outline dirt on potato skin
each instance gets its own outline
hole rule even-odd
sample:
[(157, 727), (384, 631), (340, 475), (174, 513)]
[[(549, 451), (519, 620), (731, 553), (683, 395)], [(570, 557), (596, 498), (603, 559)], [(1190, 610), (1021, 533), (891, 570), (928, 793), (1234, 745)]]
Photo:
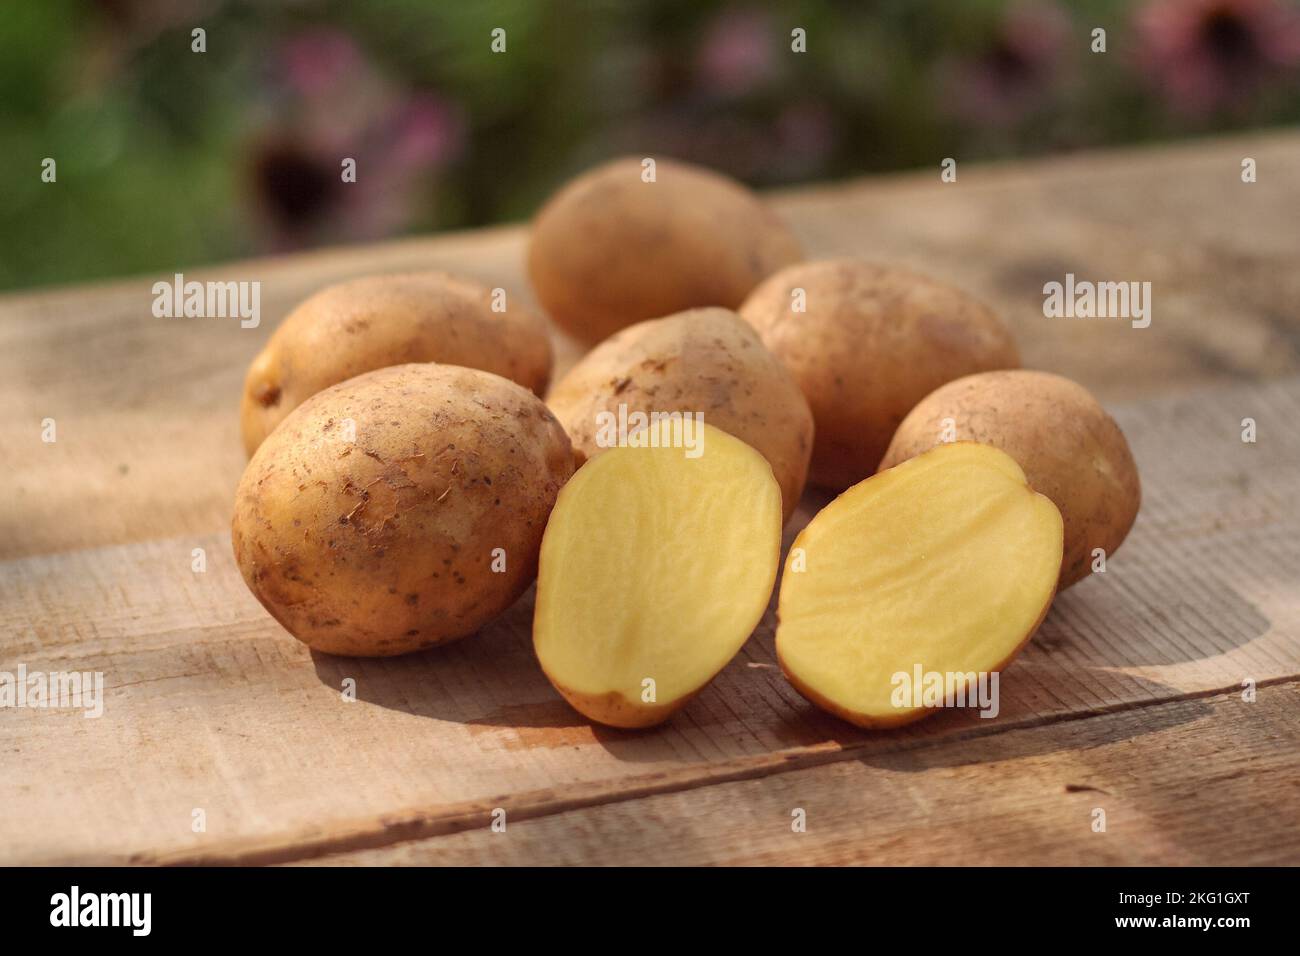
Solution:
[[(1020, 356), (1009, 328), (993, 311), (965, 291), (907, 269), (857, 259), (845, 258), (794, 264), (769, 277), (755, 289), (737, 311), (756, 328), (765, 346), (792, 371), (811, 408), (817, 429), (808, 480), (813, 484), (840, 491), (872, 475), (901, 421), (927, 394), (949, 381), (980, 371), (1020, 367)], [(796, 312), (794, 301), (802, 293), (805, 309)]]
[(603, 450), (598, 441), (598, 416), (605, 412), (617, 416), (621, 406), (629, 412), (701, 413), (704, 420), (750, 445), (767, 459), (781, 488), (784, 519), (788, 520), (802, 496), (814, 443), (813, 415), (794, 378), (763, 345), (756, 332), (735, 313), (721, 307), (691, 310), (628, 327), (589, 351), (551, 390), (546, 401), (568, 433), (577, 453), (588, 459)]
[(259, 448), (240, 482), (232, 527), (233, 551), (250, 590), (293, 635), (319, 651), (355, 656), (384, 656), (416, 650), (472, 634), (515, 601), (535, 578), (540, 541), (551, 507), (575, 465), (567, 435), (539, 399), (521, 387), (489, 373), (451, 366), (407, 365), (378, 370), (323, 391), (298, 408)]

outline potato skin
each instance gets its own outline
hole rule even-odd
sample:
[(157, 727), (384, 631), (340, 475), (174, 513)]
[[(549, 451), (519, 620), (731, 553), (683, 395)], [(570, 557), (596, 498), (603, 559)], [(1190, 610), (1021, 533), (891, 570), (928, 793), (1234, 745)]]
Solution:
[[(898, 424), (914, 405), (938, 386), (961, 376), (985, 370), (1019, 367), (1019, 355), (1008, 328), (988, 308), (958, 289), (908, 270), (846, 258), (794, 265), (761, 282), (740, 308), (740, 314), (757, 329), (765, 345), (791, 370), (807, 398), (817, 426), (810, 475), (810, 482), (840, 491), (872, 475)], [(807, 311), (794, 312), (793, 291), (804, 289)]]
[[(273, 616), (300, 641), (319, 651), (352, 656), (386, 656), (412, 651), (471, 634), (512, 604), (535, 578), (542, 533), (558, 492), (573, 471), (573, 453), (564, 431), (540, 399), (521, 386), (490, 373), (450, 365), (410, 364), (375, 370), (319, 392), (292, 412), (255, 453), (238, 485), (232, 529), (233, 551), (247, 585)], [(492, 571), (493, 549), (505, 549), (506, 572)], [(347, 441), (348, 421), (355, 424), (355, 442)]]
[(551, 198), (534, 219), (529, 247), (527, 268), (539, 302), (559, 326), (582, 342), (596, 342), (631, 324), (697, 307), (718, 306), (735, 309), (760, 280), (781, 267), (803, 259), (799, 244), (780, 219), (749, 190), (733, 180), (703, 168), (666, 159), (656, 159), (656, 182), (642, 182), (641, 158), (625, 157), (606, 163), (574, 179)]
[(621, 403), (630, 412), (703, 412), (704, 421), (744, 441), (767, 459), (781, 489), (784, 520), (788, 520), (803, 493), (814, 437), (813, 416), (791, 373), (764, 347), (753, 328), (732, 311), (707, 307), (639, 323), (613, 335), (590, 351), (553, 388), (546, 400), (582, 457), (598, 454), (596, 415), (604, 410), (616, 414)]
[(879, 466), (883, 470), (915, 456), (939, 443), (944, 419), (952, 417), (957, 438), (992, 445), (1007, 453), (1022, 467), (1032, 488), (1051, 499), (1059, 507), (1065, 526), (1064, 553), (1058, 591), (1090, 575), (1093, 548), (1104, 548), (1108, 560), (1125, 540), (1141, 505), (1140, 479), (1128, 444), (1119, 426), (1084, 387), (1064, 377), (1040, 371), (1012, 370), (971, 375), (943, 386), (921, 401), (902, 422)]
[(569, 705), (581, 715), (599, 723), (620, 729), (637, 730), (661, 724), (682, 709), (713, 682), (708, 681), (691, 693), (671, 701), (654, 705), (632, 702), (616, 691), (596, 695), (574, 691), (547, 674), (548, 679)]
[(549, 381), (553, 358), (546, 325), (540, 316), (511, 303), (505, 312), (492, 312), (492, 291), (485, 286), (441, 271), (363, 277), (327, 287), (305, 300), (282, 322), (246, 373), (240, 417), (246, 452), (250, 457), (265, 437), (300, 403), (329, 386), (376, 368), (413, 362), (435, 362), (481, 369), (506, 377), (542, 396)]

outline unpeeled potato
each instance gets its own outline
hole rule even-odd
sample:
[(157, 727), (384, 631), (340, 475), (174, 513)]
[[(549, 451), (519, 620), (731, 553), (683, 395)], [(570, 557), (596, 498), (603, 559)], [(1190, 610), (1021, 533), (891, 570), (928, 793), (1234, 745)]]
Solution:
[(1061, 515), (1051, 501), (1027, 485), (1024, 473), (1009, 456), (990, 446), (966, 442), (943, 445), (853, 486), (820, 511), (795, 540), (788, 555), (779, 595), (776, 646), (779, 663), (792, 684), (810, 701), (854, 724), (871, 728), (896, 726), (928, 715), (934, 705), (912, 691), (935, 675), (969, 701), (981, 683), (991, 689), (990, 675), (1003, 669), (1032, 635), (1050, 607), (1060, 565), (1063, 536)]
[(655, 160), (654, 181), (647, 182), (642, 158), (625, 157), (606, 163), (574, 179), (549, 200), (535, 218), (529, 240), (528, 271), (539, 302), (561, 328), (582, 342), (596, 342), (633, 323), (707, 305), (735, 309), (762, 278), (802, 257), (799, 244), (781, 220), (744, 186), (718, 173), (693, 165), (660, 158)]
[(548, 384), (552, 363), (552, 348), (545, 324), (539, 316), (471, 280), (433, 271), (417, 273), (369, 276), (329, 286), (304, 301), (283, 321), (247, 371), (241, 407), (241, 423), (246, 452), (251, 456), (266, 436), (298, 405), (324, 388), (377, 368), (414, 362), (435, 362), (485, 370), (509, 378), (540, 396)]
[(470, 635), (512, 604), (534, 579), (542, 533), (560, 488), (573, 471), (573, 455), (566, 435), (544, 404), (527, 389), (491, 373), (449, 365), (409, 364), (375, 370), (321, 391), (300, 405), (258, 448), (239, 482), (232, 528), (234, 555), (250, 591), (291, 634), (317, 651), (353, 656), (389, 656)]
[(765, 345), (791, 370), (811, 405), (816, 431), (809, 481), (835, 489), (844, 489), (872, 474), (899, 423), (915, 404), (940, 385), (973, 372), (1019, 366), (1018, 351), (1006, 326), (986, 307), (959, 289), (904, 269), (850, 259), (801, 263), (781, 270), (758, 286), (738, 310), (758, 331)]
[(784, 518), (789, 519), (802, 494), (813, 444), (813, 420), (808, 405), (792, 376), (765, 348), (752, 327), (726, 308), (694, 309), (673, 316), (639, 323), (612, 336), (583, 357), (553, 388), (546, 401), (565, 428), (579, 454), (590, 458), (602, 450), (601, 441), (609, 438), (602, 425), (622, 413), (678, 412), (702, 415), (704, 422), (722, 429), (758, 450), (768, 461), (782, 490)]
[(879, 466), (888, 469), (944, 441), (976, 441), (1002, 449), (1020, 464), (1033, 487), (1055, 502), (1065, 521), (1065, 543), (1060, 575), (1061, 590), (1088, 576), (1099, 556), (1109, 559), (1125, 540), (1140, 508), (1141, 490), (1137, 468), (1126, 439), (1116, 422), (1084, 387), (1064, 377), (1040, 371), (1012, 370), (972, 375), (947, 384), (923, 399), (902, 422)]

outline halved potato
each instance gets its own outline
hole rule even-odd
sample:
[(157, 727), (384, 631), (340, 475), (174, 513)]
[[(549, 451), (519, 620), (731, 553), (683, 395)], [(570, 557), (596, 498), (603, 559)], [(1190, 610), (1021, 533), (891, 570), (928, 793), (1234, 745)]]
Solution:
[(961, 442), (941, 446), (853, 486), (816, 515), (793, 544), (786, 563), (778, 604), (777, 655), (788, 680), (811, 702), (861, 727), (886, 727), (910, 722), (932, 711), (899, 692), (917, 673), (942, 675), (973, 692), (968, 676), (1000, 671), (1032, 636), (1050, 606), (1062, 558), (1063, 520), (1052, 501), (1030, 488), (1020, 467), (1008, 455), (990, 446)]
[(645, 727), (665, 720), (711, 680), (731, 660), (759, 622), (771, 596), (779, 561), (782, 515), (781, 492), (768, 462), (754, 449), (712, 425), (691, 425), (703, 439), (698, 457), (673, 444), (675, 425), (667, 420), (629, 437), (629, 446), (609, 449), (586, 463), (561, 491), (542, 540), (534, 623), (534, 644), (541, 666), (558, 691), (584, 716), (617, 727)]
[(970, 375), (942, 386), (923, 399), (900, 424), (879, 467), (886, 470), (942, 442), (946, 434), (1000, 448), (1020, 464), (1033, 487), (1057, 504), (1065, 524), (1064, 554), (1058, 590), (1063, 590), (1093, 573), (1097, 548), (1109, 559), (1123, 543), (1141, 508), (1141, 483), (1133, 454), (1118, 424), (1084, 386), (1061, 376), (1034, 370), (1006, 370)]
[(786, 368), (764, 347), (753, 327), (725, 308), (705, 308), (642, 322), (614, 334), (587, 353), (552, 389), (546, 400), (583, 460), (601, 452), (602, 418), (637, 412), (700, 412), (707, 421), (755, 448), (769, 461), (782, 490), (785, 516), (788, 521), (802, 496), (813, 444), (813, 415), (798, 385)]

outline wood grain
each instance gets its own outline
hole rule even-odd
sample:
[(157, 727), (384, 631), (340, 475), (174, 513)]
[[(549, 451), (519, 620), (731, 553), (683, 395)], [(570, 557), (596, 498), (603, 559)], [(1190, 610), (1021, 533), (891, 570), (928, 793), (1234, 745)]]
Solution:
[[(150, 278), (0, 299), (0, 451), (8, 471), (0, 512), (0, 670), (100, 670), (109, 688), (102, 719), (67, 710), (0, 709), (0, 862), (286, 862), (351, 855), (352, 860), (633, 860), (662, 829), (663, 861), (937, 861), (945, 852), (993, 853), (970, 828), (989, 825), (1016, 862), (1279, 860), (1295, 852), (1283, 822), (1299, 816), (1293, 730), (1266, 702), (1300, 673), (1300, 529), (1293, 498), (1300, 481), (1299, 235), (1292, 221), (1300, 196), (1300, 135), (1274, 134), (1178, 147), (962, 171), (952, 187), (925, 173), (797, 191), (774, 199), (815, 255), (862, 254), (911, 265), (962, 284), (992, 302), (1015, 325), (1027, 362), (1074, 375), (1107, 399), (1129, 436), (1143, 475), (1145, 500), (1137, 526), (1106, 572), (1062, 595), (1034, 642), (1006, 676), (997, 720), (950, 712), (889, 735), (860, 732), (809, 707), (781, 677), (772, 653), (771, 614), (721, 678), (663, 729), (641, 734), (595, 729), (560, 701), (536, 666), (529, 643), (530, 597), (475, 639), (399, 660), (353, 661), (312, 655), (277, 626), (246, 591), (229, 554), (229, 506), (242, 465), (236, 402), (245, 366), (278, 320), (301, 296), (348, 275), (440, 267), (482, 278), (524, 300), (522, 231), (515, 227), (231, 265), (186, 276), (263, 281), (263, 325), (246, 331), (230, 320), (154, 319)], [(1240, 713), (1227, 704), (1247, 678), (1261, 686), (1262, 743), (1248, 748), (1270, 790), (1248, 807), (1234, 776), (1222, 802), (1198, 805), (1205, 818), (1172, 820), (1130, 792), (1149, 819), (1133, 847), (1056, 836), (1058, 801), (1034, 797), (1035, 774), (1061, 773), (1098, 748), (1108, 753), (1107, 774), (1151, 775), (1166, 791), (1213, 779), (1203, 747), (1238, 747)], [(1043, 319), (1041, 284), (1066, 273), (1155, 282), (1153, 327)], [(740, 827), (761, 826), (804, 780), (819, 800), (818, 831), (797, 844), (749, 837), (713, 819), (733, 800)], [(527, 840), (499, 845), (473, 833), (501, 805)], [(1237, 833), (1227, 814), (1242, 813), (1259, 835), (1210, 841), (1198, 856), (1185, 843), (1202, 828)], [(891, 840), (875, 844), (868, 822), (877, 799), (902, 801)], [(982, 816), (955, 795), (973, 782), (1014, 793)], [(963, 753), (986, 754), (997, 775), (949, 765)], [(1246, 187), (1236, 176), (1243, 154), (1258, 159), (1261, 181)], [(827, 499), (808, 495), (789, 536)], [(1259, 422), (1259, 442), (1241, 442), (1242, 418)], [(44, 417), (57, 420), (58, 442), (39, 440)], [(340, 697), (345, 677), (357, 680), (357, 702)], [(905, 753), (920, 766), (889, 777)], [(670, 834), (673, 817), (705, 823)], [(1157, 747), (1129, 747), (1138, 727)], [(192, 831), (194, 809), (206, 811), (206, 831)], [(206, 571), (190, 569), (196, 547), (206, 553)], [(575, 353), (560, 341), (561, 365)]]
[[(721, 677), (667, 726), (647, 734), (595, 728), (569, 709), (547, 684), (530, 651), (528, 597), (480, 636), (400, 660), (357, 661), (310, 654), (268, 617), (243, 586), (222, 533), (28, 557), (0, 564), (6, 644), (0, 670), (99, 670), (109, 686), (104, 718), (86, 719), (72, 711), (0, 711), (0, 752), (20, 756), (1, 780), (0, 842), (13, 861), (281, 861), (433, 834), (507, 803), (533, 816), (668, 789), (683, 789), (927, 741), (975, 737), (1085, 715), (1295, 677), (1300, 671), (1300, 522), (1287, 497), (1300, 481), (1300, 434), (1268, 427), (1266, 441), (1243, 446), (1232, 418), (1247, 407), (1265, 423), (1286, 422), (1300, 415), (1300, 379), (1153, 400), (1117, 409), (1147, 480), (1148, 508), (1107, 571), (1064, 594), (1002, 685), (1001, 715), (993, 721), (951, 712), (890, 734), (864, 733), (819, 713), (795, 694), (774, 665), (771, 615)], [(207, 572), (191, 571), (191, 548), (207, 550)], [(356, 679), (358, 702), (344, 702), (340, 692), (345, 677)], [(207, 812), (207, 832), (190, 832), (195, 807)], [(1199, 469), (1171, 449), (1201, 448)], [(794, 527), (820, 503), (810, 496)]]
[[(1275, 826), (1278, 818), (1294, 819), (1300, 758), (1293, 744), (1300, 731), (1300, 686), (1290, 683), (1263, 689), (1252, 704), (1233, 694), (1191, 699), (970, 739), (916, 744), (771, 776), (676, 792), (528, 820), (507, 806), (504, 829), (492, 830), (490, 814), (456, 834), (321, 857), (313, 862), (334, 865), (569, 865), (599, 860), (608, 865), (1025, 865), (1039, 863), (1088, 866), (1186, 865), (1294, 865), (1300, 862), (1300, 828)], [(805, 831), (794, 831), (795, 810), (803, 810)], [(1105, 830), (1094, 830), (1098, 809), (1104, 813)]]

